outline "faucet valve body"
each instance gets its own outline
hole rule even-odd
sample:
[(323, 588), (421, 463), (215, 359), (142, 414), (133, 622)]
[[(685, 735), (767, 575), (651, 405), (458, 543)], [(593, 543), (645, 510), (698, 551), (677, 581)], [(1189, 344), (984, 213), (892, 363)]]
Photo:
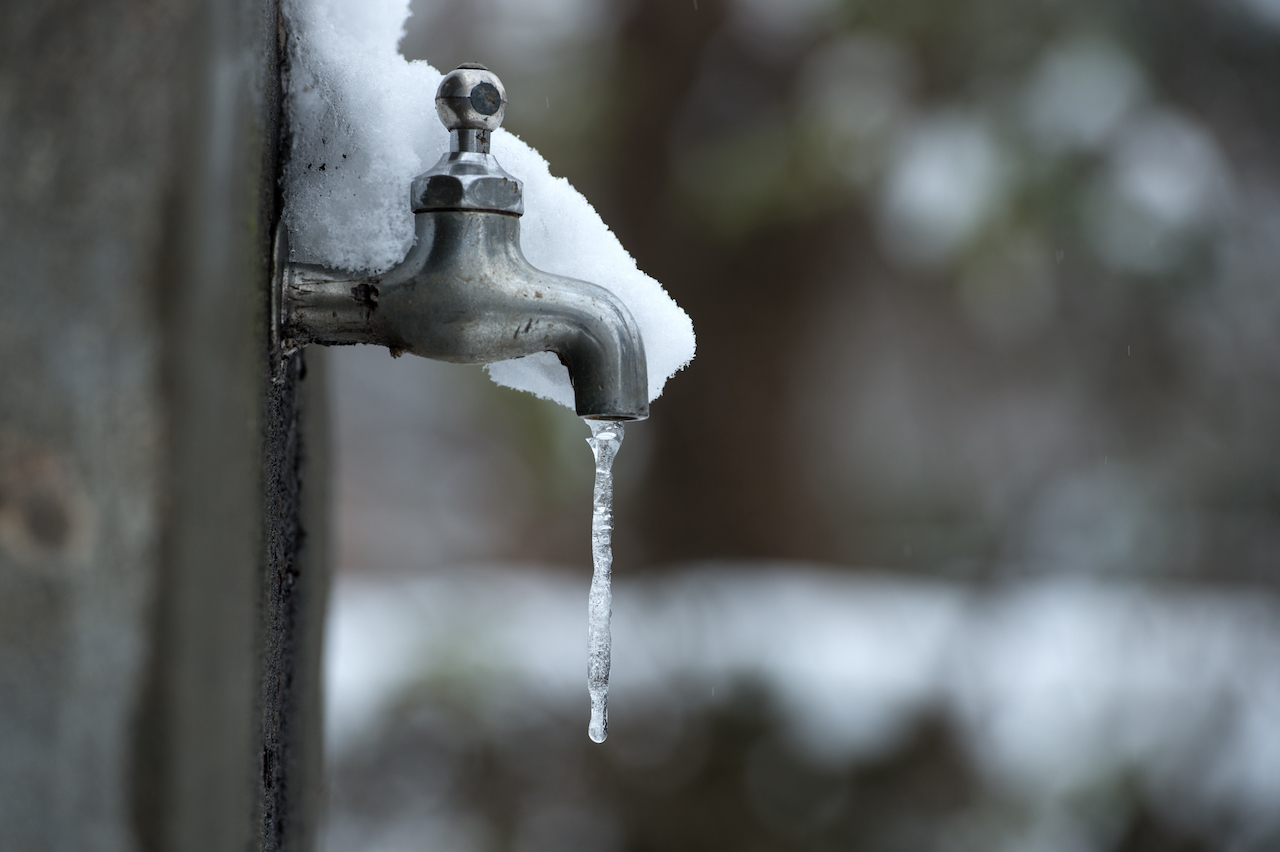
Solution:
[(410, 185), (410, 205), (417, 219), (415, 244), (401, 264), (377, 276), (358, 277), (319, 266), (286, 262), (282, 228), (277, 247), (278, 337), (286, 348), (315, 343), (327, 345), (369, 343), (436, 359), (464, 363), (487, 363), (553, 351), (570, 372), (578, 415), (594, 420), (640, 420), (648, 416), (648, 382), (643, 342), (633, 316), (612, 293), (596, 285), (543, 272), (525, 260), (519, 241), (519, 219), (524, 211), (522, 182), (504, 171), (489, 151), (490, 133), (501, 125), (507, 102), (501, 80), (482, 66), (467, 64), (446, 75), (437, 92), (436, 111), (451, 134), (451, 150)]

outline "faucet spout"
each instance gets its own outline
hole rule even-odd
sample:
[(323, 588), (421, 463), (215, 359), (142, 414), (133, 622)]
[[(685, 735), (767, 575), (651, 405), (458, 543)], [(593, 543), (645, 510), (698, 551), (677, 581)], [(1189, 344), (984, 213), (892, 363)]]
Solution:
[(523, 202), (521, 182), (504, 171), (489, 153), (489, 133), (499, 125), (507, 103), (500, 80), (481, 66), (465, 65), (444, 78), (437, 97), (437, 110), (453, 134), (451, 148), (433, 168), (412, 181), (409, 201), (416, 215), (416, 243), (402, 262), (382, 275), (357, 277), (320, 266), (280, 262), (278, 335), (286, 347), (364, 343), (388, 346), (394, 356), (406, 352), (424, 357), (467, 364), (491, 363), (543, 352), (554, 352), (570, 372), (577, 413), (586, 419), (627, 421), (648, 417), (648, 379), (643, 342), (633, 316), (613, 294), (597, 285), (540, 271), (524, 257), (519, 238)]
[(638, 328), (628, 309), (608, 290), (587, 282), (546, 273), (529, 264), (520, 247), (518, 216), (476, 211), (439, 211), (418, 213), (418, 242), (402, 263), (382, 275), (353, 279), (321, 267), (291, 263), (286, 273), (284, 330), (293, 345), (371, 343), (428, 358), (466, 364), (489, 363), (552, 351), (568, 369), (574, 390), (576, 412), (585, 419), (640, 420), (648, 416), (648, 392), (645, 353)]
[(422, 269), (409, 282), (389, 287), (386, 299), (390, 330), (406, 351), (432, 358), (463, 363), (486, 363), (553, 351), (570, 372), (578, 415), (591, 419), (636, 420), (648, 417), (647, 369), (642, 339), (631, 313), (613, 294), (595, 284), (542, 272), (526, 261), (519, 243), (519, 218), (513, 215), (463, 211), (418, 214), (434, 218), (433, 246)]

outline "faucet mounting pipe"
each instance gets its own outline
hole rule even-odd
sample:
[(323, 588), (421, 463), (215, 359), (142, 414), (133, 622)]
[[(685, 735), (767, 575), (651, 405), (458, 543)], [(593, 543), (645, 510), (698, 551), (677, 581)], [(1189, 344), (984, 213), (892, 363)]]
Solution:
[(433, 168), (413, 180), (409, 200), (416, 217), (415, 244), (401, 263), (378, 276), (358, 276), (321, 266), (289, 262), (283, 231), (278, 235), (274, 330), (282, 352), (308, 345), (372, 344), (437, 360), (474, 364), (505, 360), (541, 352), (554, 352), (570, 371), (577, 413), (588, 420), (639, 420), (648, 417), (647, 367), (642, 339), (631, 313), (612, 293), (597, 285), (540, 271), (524, 258), (518, 234), (523, 205), (521, 181), (504, 172), (489, 151), (489, 134), (501, 124), (506, 105), (505, 90), (497, 76), (478, 65), (463, 65), (445, 77), (436, 96), (437, 113), (451, 132), (451, 148)]

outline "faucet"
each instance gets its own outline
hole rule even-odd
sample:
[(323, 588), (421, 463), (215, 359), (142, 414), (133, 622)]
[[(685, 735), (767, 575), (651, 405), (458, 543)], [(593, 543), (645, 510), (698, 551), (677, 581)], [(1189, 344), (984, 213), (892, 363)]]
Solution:
[(576, 413), (587, 420), (638, 421), (648, 417), (648, 379), (643, 342), (633, 316), (617, 297), (598, 285), (538, 270), (525, 258), (520, 245), (520, 218), (524, 211), (522, 182), (505, 172), (490, 153), (490, 133), (501, 125), (507, 104), (505, 89), (498, 77), (479, 64), (463, 64), (443, 78), (436, 95), (437, 114), (450, 132), (450, 149), (433, 167), (412, 181), (408, 198), (415, 217), (415, 243), (401, 263), (382, 274), (359, 277), (319, 265), (290, 262), (283, 227), (277, 237), (272, 334), (281, 353), (290, 353), (306, 345), (374, 344), (388, 347), (395, 358), (404, 353), (456, 363), (482, 364), (543, 352), (553, 352), (567, 368), (573, 385)]

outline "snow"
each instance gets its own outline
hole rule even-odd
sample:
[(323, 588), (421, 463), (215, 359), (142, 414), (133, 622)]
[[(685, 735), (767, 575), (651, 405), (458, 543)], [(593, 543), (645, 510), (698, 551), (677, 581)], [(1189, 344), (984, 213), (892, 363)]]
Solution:
[[(989, 782), (1017, 797), (1050, 804), (1103, 779), (1131, 772), (1180, 811), (1224, 814), (1254, 825), (1271, 820), (1280, 788), (1280, 735), (1273, 722), (1280, 703), (1280, 630), (1275, 603), (1248, 593), (1170, 590), (1124, 582), (1027, 580), (985, 590), (957, 583), (913, 581), (791, 564), (718, 563), (616, 584), (611, 702), (618, 720), (652, 707), (655, 697), (692, 706), (714, 702), (713, 687), (744, 679), (763, 684), (782, 702), (795, 743), (820, 760), (872, 754), (890, 745), (923, 713), (941, 711), (952, 722)], [(329, 747), (338, 758), (377, 732), (401, 695), (446, 674), (473, 678), (487, 689), (486, 724), (506, 729), (540, 706), (582, 707), (582, 585), (576, 577), (524, 566), (468, 568), (399, 579), (368, 575), (340, 578), (334, 595), (327, 666)]]
[[(286, 98), (292, 145), (284, 176), (285, 219), (294, 260), (373, 274), (399, 263), (414, 242), (414, 221), (407, 199), (411, 178), (431, 167), (448, 148), (448, 135), (435, 114), (434, 95), (443, 74), (426, 63), (406, 61), (396, 50), (409, 14), (409, 0), (287, 0), (282, 6), (290, 24), (289, 65)], [(542, 270), (595, 283), (613, 292), (630, 309), (640, 329), (646, 350), (651, 401), (659, 396), (666, 381), (693, 358), (695, 343), (692, 322), (654, 279), (643, 273), (587, 200), (563, 178), (553, 176), (543, 156), (503, 128), (492, 136), (492, 153), (507, 171), (524, 181), (526, 212), (522, 221), (522, 245), (527, 258)], [(567, 371), (553, 354), (542, 354), (489, 366), (493, 381), (574, 407)]]

